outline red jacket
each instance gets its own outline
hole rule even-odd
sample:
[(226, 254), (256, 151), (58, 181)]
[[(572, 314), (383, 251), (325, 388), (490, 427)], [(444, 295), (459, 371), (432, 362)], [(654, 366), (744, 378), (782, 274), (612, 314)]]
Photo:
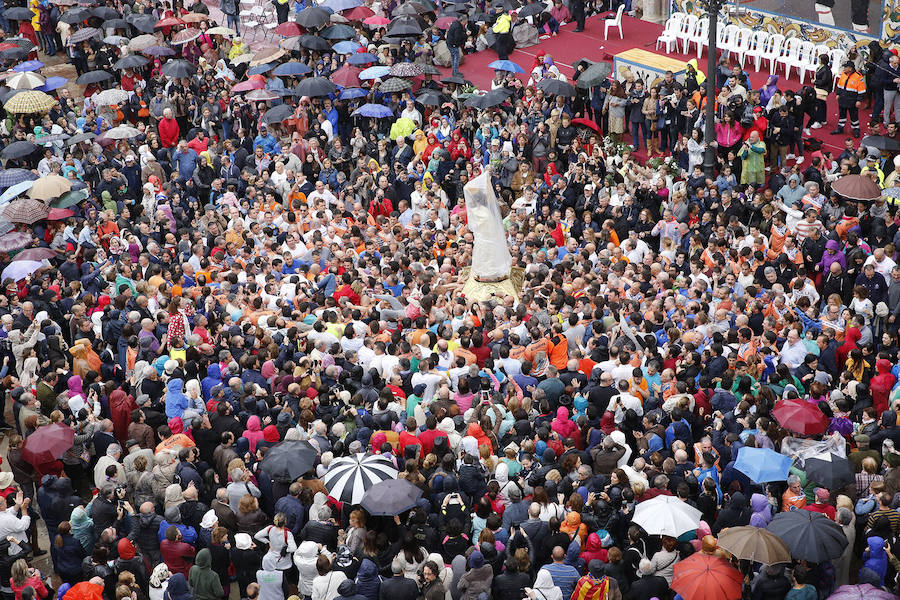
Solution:
[(181, 573), (186, 577), (189, 575), (189, 570), (193, 564), (196, 551), (194, 547), (182, 541), (171, 541), (164, 539), (160, 545), (160, 550), (163, 560), (172, 574)]
[(876, 362), (876, 368), (879, 373), (870, 380), (870, 389), (873, 400), (873, 405), (878, 415), (889, 408), (889, 395), (896, 381), (896, 377), (891, 372), (891, 364), (889, 360), (885, 359), (878, 359)]
[(160, 142), (163, 148), (171, 148), (177, 145), (180, 133), (180, 129), (177, 121), (173, 118), (164, 118), (159, 121), (158, 127), (160, 138)]

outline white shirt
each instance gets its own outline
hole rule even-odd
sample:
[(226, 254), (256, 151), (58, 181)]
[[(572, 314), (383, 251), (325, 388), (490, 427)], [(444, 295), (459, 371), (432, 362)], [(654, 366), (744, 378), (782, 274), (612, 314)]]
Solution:
[(30, 517), (25, 513), (21, 518), (16, 516), (17, 512), (15, 507), (13, 506), (0, 513), (0, 536), (6, 538), (10, 536), (21, 542), (27, 541), (28, 537), (27, 532), (31, 524)]
[(785, 364), (791, 368), (795, 368), (802, 364), (808, 352), (806, 347), (802, 340), (798, 340), (796, 344), (790, 345), (788, 341), (785, 341), (780, 353), (780, 363)]
[[(625, 412), (629, 409), (633, 409), (638, 416), (643, 416), (643, 410), (641, 402), (637, 397), (629, 393), (621, 393), (617, 397), (622, 402), (616, 406), (615, 417), (614, 417), (616, 424), (621, 424), (624, 420)], [(614, 402), (616, 398), (613, 399)]]
[(437, 387), (444, 379), (441, 375), (430, 373), (426, 373), (416, 372), (411, 379), (411, 385), (414, 387), (420, 384), (424, 384), (426, 388), (422, 398), (422, 403), (428, 405), (432, 400)]
[(892, 259), (885, 255), (881, 263), (876, 260), (874, 255), (872, 255), (867, 258), (863, 266), (870, 265), (874, 265), (875, 271), (881, 274), (890, 283), (890, 274), (892, 270), (897, 263)]

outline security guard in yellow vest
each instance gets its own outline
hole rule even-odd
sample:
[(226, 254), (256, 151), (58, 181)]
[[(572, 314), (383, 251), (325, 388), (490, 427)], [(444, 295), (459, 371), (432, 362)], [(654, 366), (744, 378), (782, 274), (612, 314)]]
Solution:
[(853, 62), (848, 61), (843, 64), (843, 70), (838, 79), (835, 91), (838, 98), (839, 118), (837, 126), (830, 134), (839, 135), (843, 133), (848, 114), (854, 137), (860, 138), (859, 109), (866, 91), (865, 76), (855, 70)]
[(492, 30), (496, 36), (495, 47), (499, 60), (507, 60), (509, 54), (513, 51), (515, 46), (511, 32), (512, 28), (512, 19), (511, 15), (505, 12), (501, 12), (493, 23)]
[(885, 177), (879, 163), (881, 158), (880, 154), (877, 149), (871, 148), (868, 153), (865, 166), (861, 170), (861, 174), (865, 174), (870, 172), (875, 174), (875, 178), (880, 187), (884, 189), (884, 183)]

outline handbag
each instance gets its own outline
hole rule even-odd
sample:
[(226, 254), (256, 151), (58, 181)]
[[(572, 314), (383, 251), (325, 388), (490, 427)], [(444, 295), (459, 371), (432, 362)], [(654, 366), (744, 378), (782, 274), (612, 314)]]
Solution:
[(814, 88), (817, 100), (826, 101), (829, 94), (830, 93), (826, 90), (819, 88)]

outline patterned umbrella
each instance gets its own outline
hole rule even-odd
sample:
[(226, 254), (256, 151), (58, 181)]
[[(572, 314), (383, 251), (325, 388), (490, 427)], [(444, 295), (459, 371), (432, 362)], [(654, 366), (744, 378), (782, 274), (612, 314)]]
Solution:
[(273, 91), (265, 89), (258, 89), (250, 92), (246, 95), (246, 99), (252, 101), (269, 101), (279, 99), (281, 96)]
[(182, 21), (189, 23), (199, 23), (206, 20), (210, 18), (209, 16), (201, 13), (187, 13), (181, 17)]
[(65, 178), (58, 175), (48, 175), (37, 180), (28, 192), (28, 198), (46, 201), (58, 197), (71, 190), (72, 182)]
[(44, 78), (36, 73), (32, 72), (20, 72), (10, 76), (6, 79), (5, 83), (9, 88), (19, 90), (31, 90), (42, 86), (45, 82)]
[(32, 181), (37, 179), (38, 175), (32, 171), (26, 169), (16, 168), (11, 168), (0, 171), (0, 188), (8, 188), (24, 181)]
[(185, 25), (185, 21), (179, 18), (175, 17), (167, 17), (157, 22), (155, 26), (156, 28), (169, 27), (181, 25)]
[(85, 27), (72, 34), (67, 38), (67, 44), (72, 45), (89, 40), (101, 33), (100, 30), (92, 27)]
[(0, 252), (11, 252), (28, 246), (31, 242), (32, 238), (29, 234), (22, 232), (11, 232), (0, 236)]
[(379, 85), (379, 91), (390, 93), (402, 91), (412, 87), (412, 82), (401, 78), (393, 77), (386, 80)]
[(392, 462), (384, 456), (359, 453), (352, 456), (339, 458), (333, 461), (323, 479), (323, 483), (328, 490), (331, 497), (339, 501), (354, 504), (360, 503), (367, 490), (378, 482), (397, 478), (398, 473)]
[[(12, 261), (42, 261), (40, 260), (55, 258), (58, 254), (49, 248), (39, 247), (37, 248), (29, 248), (16, 254)], [(73, 214), (75, 212), (69, 211)]]
[(71, 136), (67, 134), (63, 133), (59, 133), (55, 134), (44, 135), (35, 139), (36, 143), (46, 145), (52, 142), (63, 141), (68, 140)]
[(406, 62), (401, 62), (393, 65), (390, 69), (389, 75), (396, 77), (414, 77), (423, 75), (423, 69), (418, 63)]
[(130, 96), (128, 92), (120, 89), (109, 89), (98, 93), (92, 100), (93, 103), (98, 106), (104, 106), (117, 105), (126, 102)]
[(207, 34), (212, 35), (220, 35), (228, 37), (234, 36), (236, 33), (234, 30), (227, 27), (220, 26), (216, 26), (211, 28), (207, 30)]
[(201, 30), (192, 28), (187, 28), (178, 32), (171, 38), (170, 42), (175, 45), (181, 45), (199, 38)]
[(49, 207), (41, 201), (33, 199), (21, 199), (13, 202), (6, 206), (3, 212), (3, 217), (10, 222), (32, 224), (46, 218), (49, 214)]
[(156, 36), (149, 34), (144, 34), (132, 39), (128, 47), (134, 51), (142, 51), (151, 47), (158, 46), (160, 41)]
[(172, 49), (167, 47), (161, 46), (150, 46), (140, 51), (144, 54), (157, 57), (166, 56), (173, 56), (177, 53)]
[(118, 46), (125, 46), (130, 42), (130, 38), (122, 36), (116, 35), (112, 35), (104, 38), (102, 42), (109, 45)]
[(4, 107), (8, 112), (26, 114), (40, 113), (47, 112), (55, 105), (57, 101), (46, 93), (34, 90), (26, 90), (18, 93), (7, 101)]

